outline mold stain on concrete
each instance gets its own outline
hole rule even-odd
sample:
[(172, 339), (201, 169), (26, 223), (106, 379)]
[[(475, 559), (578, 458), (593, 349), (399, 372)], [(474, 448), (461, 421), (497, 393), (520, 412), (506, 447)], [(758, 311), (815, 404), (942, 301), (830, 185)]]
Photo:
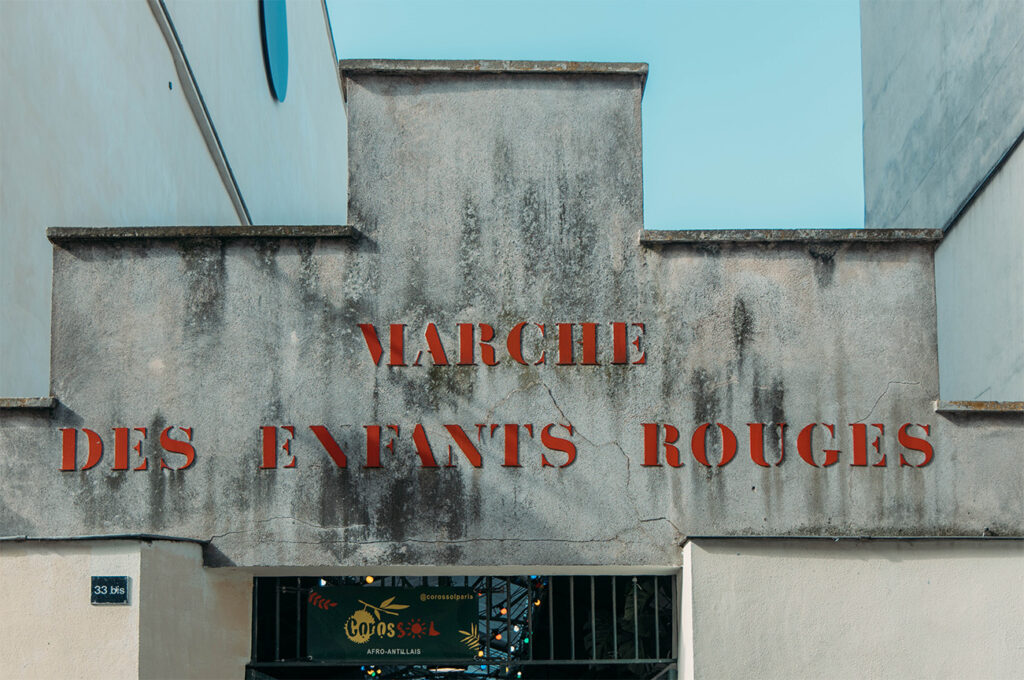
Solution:
[(227, 278), (225, 245), (224, 241), (199, 240), (179, 242), (178, 247), (183, 263), (183, 278), (186, 289), (186, 326), (194, 331), (208, 334), (212, 325), (220, 325), (223, 319)]
[(463, 198), (459, 249), (459, 267), (463, 286), (468, 289), (472, 288), (475, 278), (475, 274), (479, 265), (482, 243), (479, 219), (479, 209), (471, 195), (467, 195)]
[(748, 310), (746, 304), (742, 298), (737, 298), (734, 303), (732, 317), (732, 330), (733, 342), (737, 352), (739, 365), (742, 367), (745, 357), (745, 351), (752, 338), (754, 330), (754, 317)]
[(706, 423), (714, 423), (720, 408), (718, 396), (715, 390), (714, 378), (703, 368), (697, 368), (691, 374), (691, 392), (693, 400), (693, 416), (695, 424)]
[(402, 542), (407, 536), (432, 535), (442, 535), (447, 540), (456, 540), (463, 537), (468, 520), (480, 506), (479, 494), (470, 497), (464, 485), (461, 472), (458, 468), (412, 469), (410, 476), (391, 478), (376, 510), (375, 522), (380, 538)]
[(833, 282), (835, 270), (835, 258), (840, 246), (827, 244), (816, 244), (808, 247), (807, 251), (813, 260), (814, 274), (819, 287), (829, 287)]
[(277, 270), (277, 256), (280, 246), (280, 242), (275, 239), (256, 239), (252, 241), (252, 247), (256, 257), (255, 261), (258, 269), (268, 273), (272, 276), (276, 274)]

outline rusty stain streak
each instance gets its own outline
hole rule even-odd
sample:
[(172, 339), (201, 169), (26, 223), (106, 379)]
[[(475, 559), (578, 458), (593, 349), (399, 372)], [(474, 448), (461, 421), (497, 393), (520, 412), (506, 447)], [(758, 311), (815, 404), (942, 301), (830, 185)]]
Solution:
[(18, 398), (0, 398), (0, 409), (53, 409), (58, 400), (54, 397), (48, 397)]
[(944, 412), (957, 413), (1024, 413), (1024, 401), (935, 401), (934, 410), (940, 413)]

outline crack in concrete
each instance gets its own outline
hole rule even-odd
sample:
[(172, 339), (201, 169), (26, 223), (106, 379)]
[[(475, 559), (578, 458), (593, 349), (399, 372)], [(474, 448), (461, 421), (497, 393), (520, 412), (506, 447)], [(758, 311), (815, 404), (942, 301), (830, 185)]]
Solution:
[[(628, 490), (631, 479), (631, 461), (629, 456), (625, 452), (617, 441), (611, 441), (600, 443), (596, 443), (590, 439), (575, 427), (558, 403), (550, 387), (545, 382), (540, 382), (547, 392), (552, 403), (565, 421), (571, 427), (578, 433), (581, 439), (589, 444), (596, 449), (600, 449), (606, 446), (613, 446), (619, 450), (625, 460), (627, 473), (625, 489)], [(639, 510), (636, 515), (639, 517)]]
[[(323, 530), (328, 528), (321, 525), (303, 520), (290, 516), (275, 516), (263, 519), (256, 520), (254, 524), (263, 524), (278, 520), (289, 520), (310, 527), (314, 529)], [(240, 530), (229, 531), (219, 534), (214, 534), (208, 539), (209, 543), (218, 538), (234, 534), (245, 533), (251, 533), (257, 529), (244, 529)], [(364, 525), (353, 525), (356, 526), (366, 526)]]
[[(272, 543), (317, 545), (342, 543), (361, 546), (388, 544), (405, 544), (409, 543), (422, 544), (447, 545), (470, 543), (495, 542), (511, 542), (534, 543), (551, 542), (569, 544), (604, 543), (620, 541), (622, 531), (610, 537), (582, 539), (505, 537), (484, 537), (460, 539), (424, 539), (410, 538), (400, 539), (354, 540), (343, 538), (328, 540), (310, 540), (306, 541), (277, 539), (269, 539)], [(231, 535), (249, 533), (256, 529), (243, 529), (214, 535), (209, 539), (209, 543), (216, 539)], [(348, 527), (326, 527), (295, 520), (296, 521), (322, 531), (345, 531)], [(274, 518), (278, 519), (295, 519), (293, 518)]]
[[(576, 428), (560, 406), (557, 401), (550, 387), (542, 381), (540, 384), (544, 387), (556, 409), (565, 421), (570, 425), (583, 441), (587, 442), (592, 447), (598, 450), (607, 446), (614, 446), (622, 455), (625, 460), (627, 473), (624, 490), (628, 491), (631, 480), (631, 459), (618, 442), (613, 440), (608, 442), (598, 443), (594, 442)], [(636, 505), (636, 497), (628, 496), (632, 502), (632, 508), (637, 519), (642, 523), (644, 522), (640, 508)], [(662, 518), (674, 526), (678, 534), (682, 535), (678, 528), (666, 518)], [(620, 534), (616, 534), (616, 541)]]
[(854, 422), (858, 423), (868, 420), (874, 412), (876, 408), (891, 386), (896, 384), (903, 385), (920, 385), (920, 381), (889, 381), (880, 395), (877, 397), (868, 414)]
[[(345, 538), (325, 540), (296, 541), (270, 538), (269, 542), (288, 544), (306, 544), (310, 545), (343, 543), (359, 546), (406, 543), (419, 544), (449, 545), (488, 542), (505, 542), (540, 543), (549, 542), (567, 544), (577, 544), (622, 542), (622, 535), (630, 531), (633, 527), (628, 527), (610, 537), (582, 539), (554, 538), (535, 538), (485, 537), (461, 539), (409, 539), (353, 540)], [(627, 474), (624, 488), (628, 490), (631, 480), (631, 460), (618, 441), (594, 442), (577, 428), (558, 402), (550, 386), (542, 381), (537, 381), (513, 390), (492, 405), (485, 414), (485, 421), (490, 421), (497, 409), (514, 395), (538, 387), (543, 387), (563, 422), (584, 442), (597, 451), (610, 446), (618, 450), (625, 461)], [(364, 525), (340, 527), (330, 527), (299, 519), (292, 516), (275, 516), (255, 521), (250, 528), (228, 531), (210, 536), (209, 542), (229, 536), (260, 531), (258, 525), (280, 520), (288, 520), (321, 532), (345, 532)], [(644, 518), (634, 497), (631, 504), (639, 525), (652, 522), (663, 521), (672, 526), (679, 537), (683, 535), (678, 526), (667, 517)]]
[(511, 391), (491, 406), (484, 415), (484, 421), (489, 423), (493, 416), (494, 412), (514, 395), (521, 392), (526, 392), (543, 384), (539, 381), (534, 381), (523, 387), (517, 388)]

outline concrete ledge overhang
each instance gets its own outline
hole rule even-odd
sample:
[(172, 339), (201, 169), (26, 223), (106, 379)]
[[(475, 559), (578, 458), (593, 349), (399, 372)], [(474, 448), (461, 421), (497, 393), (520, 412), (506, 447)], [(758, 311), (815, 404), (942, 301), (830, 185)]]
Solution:
[(0, 410), (48, 410), (54, 408), (57, 402), (56, 398), (52, 396), (46, 397), (10, 398), (0, 398)]
[(206, 546), (209, 541), (185, 537), (143, 533), (117, 533), (115, 534), (77, 535), (59, 536), (36, 536), (22, 535), (0, 536), (0, 543), (51, 542), (79, 542), (121, 540), (142, 541), (164, 541), (193, 543)]
[(251, 225), (247, 226), (163, 226), (141, 227), (53, 227), (46, 230), (46, 237), (54, 244), (77, 241), (143, 240), (152, 239), (249, 239), (272, 238), (324, 238), (355, 239), (360, 234), (354, 227), (347, 225)]
[(1024, 401), (934, 401), (935, 413), (965, 415), (969, 414), (988, 415), (1009, 415), (1024, 416)]
[(746, 541), (779, 542), (785, 541), (814, 542), (880, 542), (957, 541), (995, 542), (1000, 541), (1024, 541), (1024, 536), (1014, 535), (1001, 536), (990, 533), (984, 533), (979, 535), (861, 535), (767, 535), (742, 534), (734, 535), (694, 535), (685, 537), (680, 544), (681, 547), (693, 541), (724, 541), (737, 542)]
[(763, 244), (780, 243), (844, 243), (938, 243), (942, 238), (942, 231), (935, 229), (734, 229), (712, 230), (645, 230), (640, 231), (639, 238), (640, 245), (653, 246), (680, 244), (712, 244), (735, 243)]

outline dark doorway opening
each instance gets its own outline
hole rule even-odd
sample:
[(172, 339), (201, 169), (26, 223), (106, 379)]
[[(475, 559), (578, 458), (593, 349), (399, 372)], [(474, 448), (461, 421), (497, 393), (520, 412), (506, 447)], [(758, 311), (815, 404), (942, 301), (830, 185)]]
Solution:
[[(461, 678), (542, 679), (672, 679), (676, 677), (677, 641), (676, 580), (669, 575), (589, 576), (518, 575), (512, 576), (258, 577), (254, 579), (252, 660), (247, 667), (248, 680), (285, 680), (339, 678), (386, 680), (421, 678), (453, 680)], [(473, 597), (469, 621), (459, 626), (459, 636), (471, 648), (456, 656), (395, 660), (386, 654), (397, 650), (378, 647), (369, 651), (383, 656), (367, 657), (364, 652), (337, 652), (326, 650), (321, 642), (323, 625), (337, 626), (339, 639), (348, 613), (345, 603), (325, 614), (317, 607), (336, 607), (330, 598), (341, 592), (363, 604), (370, 630), (388, 623), (388, 610), (374, 615), (377, 605), (431, 598), (434, 591), (438, 598)], [(336, 610), (340, 614), (337, 619), (323, 618)]]

